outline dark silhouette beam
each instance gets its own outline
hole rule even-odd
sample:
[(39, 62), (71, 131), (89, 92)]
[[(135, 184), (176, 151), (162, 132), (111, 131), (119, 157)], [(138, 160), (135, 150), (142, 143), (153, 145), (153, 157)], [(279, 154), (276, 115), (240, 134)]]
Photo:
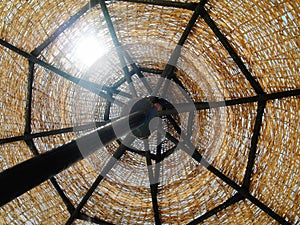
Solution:
[(160, 216), (158, 202), (157, 198), (158, 190), (158, 180), (156, 180), (156, 178), (153, 172), (152, 163), (150, 155), (150, 152), (148, 140), (144, 140), (145, 151), (146, 157), (146, 161), (148, 172), (150, 186), (150, 190), (151, 194), (153, 211), (154, 215), (155, 225), (161, 225), (161, 221)]
[(29, 60), (33, 63), (37, 64), (43, 67), (72, 82), (82, 87), (99, 96), (121, 106), (125, 104), (121, 102), (110, 97), (108, 94), (104, 93), (101, 86), (95, 83), (78, 78), (71, 75), (44, 61), (40, 59), (39, 59), (31, 54), (24, 51), (20, 49), (1, 39), (0, 40), (0, 45), (1, 45), (28, 59)]
[(203, 8), (201, 8), (201, 12), (200, 15), (218, 38), (224, 47), (240, 69), (244, 75), (256, 92), (258, 94), (263, 94), (264, 92), (261, 86), (258, 81), (256, 81), (247, 68), (232, 46), (230, 44), (226, 37), (224, 36), (215, 23), (211, 18), (207, 11)]
[(30, 61), (28, 61), (29, 67), (27, 85), (27, 99), (26, 103), (25, 120), (25, 128), (24, 133), (27, 134), (31, 133), (31, 110), (33, 89), (34, 71), (34, 63), (33, 63)]
[(196, 225), (215, 215), (219, 212), (225, 209), (231, 205), (232, 205), (244, 199), (245, 198), (238, 194), (235, 194), (235, 195), (231, 197), (223, 203), (220, 205), (207, 212), (201, 216), (195, 219), (186, 225)]
[(197, 8), (197, 3), (187, 3), (177, 2), (162, 0), (118, 0), (121, 1), (126, 2), (139, 3), (151, 5), (163, 6), (176, 8), (180, 8), (190, 10), (195, 10), (196, 6)]
[(123, 50), (122, 52), (126, 58), (129, 62), (131, 66), (133, 69), (133, 70), (141, 80), (144, 86), (148, 92), (148, 94), (151, 94), (152, 92), (152, 88), (149, 83), (148, 83), (146, 79), (142, 79), (144, 78), (144, 76), (141, 70), (136, 64), (133, 60), (132, 58), (126, 50)]
[(70, 17), (70, 19), (62, 24), (52, 35), (36, 48), (31, 52), (33, 54), (31, 55), (37, 56), (50, 44), (62, 33), (76, 22), (83, 14), (87, 12), (89, 8), (89, 4), (87, 4), (82, 8), (77, 12), (77, 13)]
[(122, 47), (119, 41), (110, 16), (105, 2), (103, 1), (99, 1), (108, 29), (115, 47), (121, 64), (125, 77), (126, 81), (128, 84), (131, 92), (133, 96), (137, 96), (137, 93), (134, 86), (131, 78), (130, 73), (125, 60)]
[[(202, 10), (207, 2), (207, 0), (201, 0), (197, 5), (193, 14), (188, 23), (177, 44), (177, 45), (172, 53), (167, 65), (166, 66), (163, 71), (162, 76), (168, 79), (170, 79), (174, 76), (174, 72), (178, 60), (181, 55), (181, 49), (189, 35), (197, 20)], [(159, 85), (158, 85), (159, 87), (161, 86)]]
[[(107, 100), (106, 102), (104, 114), (104, 119), (103, 117), (104, 121), (108, 121), (110, 117), (110, 115), (111, 105), (112, 105), (110, 101)], [(107, 93), (110, 94), (112, 97), (112, 94), (111, 93)]]
[[(81, 210), (87, 202), (96, 189), (100, 183), (106, 176), (109, 172), (125, 153), (127, 147), (125, 145), (121, 144), (117, 149), (113, 155), (105, 166), (88, 191), (85, 195), (81, 200), (77, 207), (75, 209), (66, 223), (66, 225), (71, 225), (73, 222), (78, 216)], [(127, 136), (127, 138), (126, 143), (131, 144), (134, 140), (134, 138), (130, 136)]]
[(148, 68), (144, 67), (140, 67), (140, 70), (143, 72), (155, 74), (157, 74), (161, 75), (163, 72), (163, 70)]
[(11, 137), (2, 139), (0, 139), (0, 145), (2, 144), (9, 143), (17, 141), (20, 141), (25, 140), (23, 141), (30, 140), (35, 138), (39, 138), (48, 136), (61, 134), (65, 133), (82, 131), (95, 129), (99, 127), (103, 126), (112, 121), (110, 120), (106, 121), (100, 122), (93, 122), (83, 125), (72, 127), (63, 128), (54, 130), (39, 132), (37, 133), (27, 134), (20, 136)]
[[(120, 136), (126, 135), (130, 131), (126, 128), (129, 122), (130, 129), (135, 129), (143, 125), (146, 119), (145, 113), (136, 112), (113, 122), (96, 130), (78, 138), (77, 139), (39, 155), (35, 153), (36, 156), (17, 165), (5, 170), (0, 173), (0, 183), (5, 185), (0, 185), (0, 206), (5, 204), (54, 176), (89, 155), (115, 140), (119, 137), (114, 132), (116, 126)], [(99, 138), (99, 141), (95, 141), (95, 138)], [(31, 144), (27, 140), (27, 144)]]
[[(197, 110), (205, 110), (210, 108), (214, 108), (230, 106), (249, 103), (254, 102), (258, 102), (259, 98), (263, 101), (268, 101), (290, 97), (295, 97), (300, 95), (300, 89), (295, 89), (297, 90), (293, 90), (275, 93), (263, 95), (259, 97), (257, 96), (228, 100), (217, 102), (195, 102), (195, 106)], [(25, 135), (6, 138), (0, 140), (0, 144), (3, 144), (18, 141), (35, 138), (53, 135), (70, 132), (77, 131), (81, 131), (94, 128), (95, 123), (97, 128), (104, 122), (97, 122), (93, 123), (75, 127), (64, 128), (56, 130), (48, 131)], [(164, 115), (175, 114), (177, 112), (173, 109), (168, 109), (160, 113)], [(177, 106), (183, 109), (187, 108), (189, 112), (189, 105), (185, 103)], [(29, 115), (29, 113), (26, 114)]]
[[(259, 101), (258, 100), (259, 97), (262, 101), (265, 101), (279, 99), (287, 97), (299, 96), (300, 94), (300, 89), (290, 89), (292, 90), (281, 91), (274, 93), (266, 93), (255, 96), (256, 99), (252, 99), (254, 100), (253, 102)], [(163, 70), (150, 68), (144, 67), (140, 67), (141, 71), (144, 72), (161, 75), (163, 72)], [(240, 99), (252, 98), (254, 97), (244, 97), (246, 98), (242, 98)], [(233, 100), (227, 100), (230, 101), (235, 101)], [(251, 100), (248, 102), (252, 102)]]
[(169, 108), (160, 112), (159, 113), (160, 116), (167, 115), (171, 115), (184, 112), (190, 112), (194, 110), (194, 109), (199, 110), (205, 110), (213, 108), (217, 108), (242, 104), (257, 102), (259, 99), (259, 97), (255, 96), (251, 97), (249, 97), (223, 101), (211, 102), (194, 102), (193, 104), (187, 103), (174, 104), (174, 108)]
[(185, 103), (178, 104), (174, 104), (175, 107), (180, 110), (179, 112), (174, 108), (169, 108), (163, 111), (159, 112), (160, 117), (161, 116), (166, 115), (171, 115), (179, 113), (184, 112), (188, 112), (193, 111), (196, 107), (196, 110), (206, 110), (212, 108), (218, 108), (222, 107), (238, 105), (243, 104), (256, 102), (263, 101), (269, 101), (290, 97), (295, 97), (300, 95), (300, 89), (294, 89), (296, 90), (292, 90), (275, 93), (259, 95), (257, 96), (247, 97), (229, 100), (220, 101), (212, 102), (194, 102), (193, 104)]
[(264, 101), (258, 103), (257, 114), (253, 132), (253, 136), (252, 136), (250, 149), (248, 159), (246, 170), (242, 186), (249, 191), (251, 179), (253, 167), (255, 162), (255, 158), (257, 149), (258, 141), (262, 124), (263, 116), (266, 104), (266, 102)]
[(202, 10), (207, 2), (207, 0), (201, 0), (197, 5), (193, 14), (188, 23), (177, 44), (170, 57), (168, 62), (163, 71), (162, 76), (158, 81), (152, 93), (152, 95), (156, 95), (157, 93), (163, 84), (163, 95), (167, 92), (169, 87), (170, 83), (165, 80), (164, 78), (168, 79), (172, 79), (176, 76), (175, 71), (178, 60), (181, 55), (181, 49), (189, 35), (197, 20)]
[(65, 194), (63, 190), (62, 190), (55, 177), (51, 177), (50, 180), (50, 181), (60, 197), (64, 203), (70, 214), (74, 211), (74, 207), (70, 200), (68, 198)]
[(296, 89), (292, 90), (285, 91), (274, 93), (263, 95), (261, 100), (264, 101), (279, 99), (289, 97), (299, 96), (300, 94), (300, 89)]

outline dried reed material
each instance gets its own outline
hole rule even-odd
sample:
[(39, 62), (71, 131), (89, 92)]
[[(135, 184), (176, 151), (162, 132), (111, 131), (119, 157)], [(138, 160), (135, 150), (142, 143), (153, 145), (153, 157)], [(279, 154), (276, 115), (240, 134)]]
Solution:
[(218, 224), (223, 223), (228, 225), (233, 224), (240, 224), (244, 225), (248, 224), (277, 225), (279, 225), (279, 223), (275, 221), (269, 216), (262, 211), (257, 207), (250, 202), (246, 200), (239, 202), (230, 206), (225, 210), (220, 212), (214, 216), (211, 217), (202, 223), (206, 225), (211, 224)]
[[(253, 131), (256, 113), (256, 104), (249, 104), (229, 107), (223, 112), (218, 109), (214, 110), (205, 118), (204, 129), (197, 134), (196, 144), (200, 153), (213, 165), (224, 173), (238, 184), (242, 184), (243, 179), (245, 172), (250, 147), (251, 139), (253, 135)], [(241, 120), (240, 115), (244, 115)], [(218, 119), (222, 121), (215, 121)]]
[(1, 156), (0, 166), (1, 170), (7, 169), (24, 161), (32, 157), (33, 155), (30, 151), (25, 142), (23, 141), (19, 141), (21, 142), (16, 142), (4, 144), (5, 145), (0, 145), (0, 158)]
[(10, 1), (2, 2), (1, 7), (1, 30), (0, 37), (20, 48), (26, 51), (31, 52), (57, 30), (59, 26), (69, 19), (73, 15), (88, 2), (83, 0), (74, 5), (72, 2), (62, 1), (64, 2), (56, 1), (47, 2), (31, 1)]
[(217, 178), (212, 176), (204, 167), (198, 165), (193, 161), (191, 161), (190, 171), (178, 172), (177, 176), (172, 183), (165, 185), (162, 183), (159, 190), (159, 204), (162, 214), (162, 219), (163, 223), (170, 223), (170, 221), (175, 224), (185, 224), (217, 206), (227, 199), (233, 194), (233, 190)]
[[(106, 220), (115, 224), (144, 224), (148, 222), (152, 223), (154, 218), (153, 213), (151, 207), (152, 207), (151, 196), (149, 190), (145, 188), (136, 187), (123, 185), (124, 184), (115, 183), (109, 180), (104, 180), (91, 197), (86, 206), (84, 207), (83, 212)], [(96, 204), (100, 210), (96, 211), (93, 209)], [(112, 213), (116, 216), (112, 217), (111, 218), (110, 213)]]
[(0, 220), (1, 224), (15, 224), (13, 225), (22, 224), (51, 224), (64, 223), (67, 219), (69, 215), (67, 210), (61, 199), (49, 181), (44, 182), (44, 183), (21, 196), (4, 206), (0, 210)]
[(216, 22), (221, 30), (230, 41), (231, 43), (255, 76), (267, 92), (270, 93), (291, 89), (299, 88), (300, 55), (299, 52), (300, 45), (299, 44), (299, 23), (300, 5), (299, 1), (272, 1), (267, 4), (262, 2), (230, 1), (213, 1), (209, 1), (209, 11), (212, 17)]
[[(283, 1), (260, 2), (252, 1), (220, 1), (210, 0), (205, 8), (240, 57), (249, 71), (267, 93), (300, 88), (299, 67), (299, 1)], [(267, 102), (265, 111), (250, 188), (250, 193), (292, 224), (299, 223), (299, 138), (299, 98), (291, 97)], [(181, 50), (182, 54), (178, 60), (176, 75), (194, 101), (219, 101), (257, 95), (254, 90), (225, 48), (205, 22), (199, 17)], [(106, 1), (120, 42), (139, 67), (162, 71), (167, 63), (193, 13), (191, 10), (119, 1)], [(40, 52), (39, 58), (77, 78), (84, 79), (98, 84), (110, 86), (122, 78), (124, 74), (107, 27), (101, 8), (97, 6), (85, 13)], [(157, 198), (162, 224), (187, 224), (221, 204), (235, 194), (234, 190), (193, 160), (181, 150), (177, 150), (162, 162)], [(191, 139), (198, 151), (214, 166), (239, 185), (243, 183), (257, 112), (258, 103), (248, 103), (224, 108), (199, 111), (195, 115)], [(154, 224), (154, 216), (145, 157), (128, 151), (96, 189), (81, 211), (87, 215), (116, 224)], [(35, 64), (34, 74), (31, 118), (30, 125), (33, 133), (83, 125), (87, 123), (104, 120), (106, 100), (53, 72)], [(27, 1), (8, 1), (1, 5), (0, 38), (28, 52), (33, 51), (56, 32), (59, 27), (89, 2), (56, 1), (47, 2)], [(0, 46), (1, 63), (0, 100), (1, 113), (0, 134), (1, 139), (23, 135), (25, 128), (28, 70), (28, 60)], [(0, 224), (64, 224), (70, 215), (51, 183), (47, 181), (0, 209)], [(55, 176), (60, 188), (76, 208), (119, 144), (115, 142), (110, 145)], [(204, 221), (204, 224), (278, 224), (275, 220), (246, 199), (232, 205)], [(90, 67), (83, 64), (75, 53), (78, 44), (85, 35), (94, 36), (103, 42), (108, 51)], [(33, 156), (25, 141), (0, 144), (0, 166), (2, 170), (17, 164)], [(33, 139), (39, 154), (75, 139), (83, 132), (74, 132)], [(160, 76), (146, 71), (144, 76), (153, 87)], [(110, 119), (120, 116), (121, 108), (113, 103), (110, 112)], [(188, 132), (188, 113), (180, 123), (182, 129)], [(130, 93), (127, 83), (120, 85), (119, 90)], [(138, 93), (145, 94), (144, 86), (139, 83), (136, 87)], [(165, 141), (163, 152), (174, 146), (170, 141)], [(137, 140), (134, 144), (139, 150), (145, 150)], [(87, 224), (88, 222), (76, 219), (73, 224)], [(128, 101), (126, 97), (116, 95), (117, 100)], [(195, 0), (179, 2), (199, 2)], [(170, 129), (171, 134), (175, 133), (174, 129)]]
[(271, 101), (267, 105), (264, 121), (262, 128), (262, 135), (259, 141), (256, 161), (254, 169), (255, 173), (253, 177), (253, 182), (251, 186), (252, 193), (257, 196), (263, 202), (273, 208), (280, 215), (288, 218), (290, 222), (295, 224), (299, 223), (299, 218), (295, 217), (294, 212), (300, 212), (300, 205), (299, 207), (300, 196), (299, 189), (300, 179), (298, 175), (300, 159), (299, 147), (299, 108), (300, 100), (298, 96), (297, 98), (288, 98), (280, 100)]
[(21, 135), (24, 133), (25, 121), (25, 107), (27, 91), (27, 83), (28, 63), (20, 56), (13, 52), (0, 47), (1, 62), (0, 71), (2, 79), (0, 81), (0, 105), (1, 109), (0, 124), (0, 138), (4, 138), (8, 137)]

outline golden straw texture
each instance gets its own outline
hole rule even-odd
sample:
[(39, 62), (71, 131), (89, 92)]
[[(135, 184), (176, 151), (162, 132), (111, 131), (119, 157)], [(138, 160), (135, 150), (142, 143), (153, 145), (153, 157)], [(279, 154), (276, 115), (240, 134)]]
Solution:
[[(88, 0), (72, 1), (7, 0), (0, 3), (0, 109), (0, 170), (5, 170), (35, 156), (52, 150), (67, 143), (96, 128), (98, 123), (122, 116), (125, 109), (115, 102), (110, 104), (109, 96), (130, 106), (133, 94), (125, 74), (130, 72), (138, 97), (150, 96), (143, 82), (147, 83), (154, 89), (169, 61), (175, 48), (180, 48), (181, 52), (173, 72), (173, 81), (165, 97), (170, 103), (197, 102), (200, 109), (193, 114), (185, 112), (173, 117), (174, 124), (165, 115), (161, 122), (164, 129), (184, 144), (176, 148), (174, 141), (164, 138), (161, 144), (156, 131), (149, 138), (151, 160), (146, 158), (147, 154), (143, 140), (136, 139), (116, 164), (103, 179), (82, 207), (72, 224), (122, 224), (159, 225), (155, 219), (156, 200), (161, 224), (168, 225), (196, 224), (197, 219), (203, 220), (200, 224), (281, 224), (277, 221), (280, 217), (289, 224), (300, 224), (300, 140), (299, 136), (300, 124), (300, 6), (300, 0), (272, 0), (268, 1), (244, 0), (208, 0), (195, 21), (182, 46), (177, 45), (195, 12), (189, 9), (197, 7), (198, 0), (137, 1), (113, 0), (105, 1), (121, 48), (116, 49), (103, 10), (99, 4), (90, 9)], [(48, 180), (0, 208), (0, 224), (65, 224), (103, 170), (124, 137), (117, 140), (54, 176), (55, 182)], [(207, 218), (202, 218), (240, 191), (244, 197)], [(230, 46), (225, 46), (203, 18), (205, 9)], [(231, 47), (251, 76), (249, 81), (232, 55), (227, 51)], [(158, 179), (154, 182), (149, 179), (149, 170), (160, 168)], [(251, 78), (266, 92), (259, 95), (251, 83)], [(165, 3), (182, 3), (185, 8), (159, 5)], [(196, 152), (184, 152), (189, 144), (194, 145)], [(251, 196), (264, 205), (265, 209), (249, 200)], [(245, 176), (250, 171), (250, 187), (245, 184)], [(128, 52), (123, 66), (119, 56)], [(207, 161), (195, 160), (197, 153), (202, 155)], [(5, 43), (14, 46), (20, 50), (5, 48)], [(94, 41), (92, 48), (80, 44)], [(266, 101), (266, 105), (261, 114), (257, 110)], [(93, 90), (87, 88), (84, 82), (92, 83)], [(144, 77), (138, 76), (136, 66), (141, 70)], [(180, 125), (181, 133), (177, 131), (174, 123)], [(279, 216), (273, 219), (268, 210)], [(205, 102), (210, 102), (205, 109), (201, 109)], [(167, 156), (160, 162), (161, 155)], [(94, 49), (96, 56), (91, 55)], [(81, 129), (84, 124), (87, 128)]]

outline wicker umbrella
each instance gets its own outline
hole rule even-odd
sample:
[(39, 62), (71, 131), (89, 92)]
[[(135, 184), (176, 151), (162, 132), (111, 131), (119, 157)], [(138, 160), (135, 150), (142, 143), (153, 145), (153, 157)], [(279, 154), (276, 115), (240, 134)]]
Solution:
[[(299, 134), (300, 106), (299, 49), (300, 1), (256, 1), (176, 0), (46, 1), (24, 1), (4, 1), (0, 3), (1, 12), (0, 41), (1, 62), (0, 101), (1, 108), (0, 139), (1, 192), (0, 224), (218, 224), (300, 224)], [(133, 119), (139, 128), (118, 121), (141, 112), (146, 115), (141, 129), (138, 117)], [(41, 164), (51, 154), (51, 160)], [(77, 156), (71, 155), (75, 148)], [(69, 163), (73, 156), (75, 164)], [(10, 171), (19, 171), (17, 176)]]

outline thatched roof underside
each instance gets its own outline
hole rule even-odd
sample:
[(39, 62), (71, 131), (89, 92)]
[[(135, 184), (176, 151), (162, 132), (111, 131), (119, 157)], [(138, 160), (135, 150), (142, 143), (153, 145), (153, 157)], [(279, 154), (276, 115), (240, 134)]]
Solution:
[[(100, 150), (0, 208), (0, 224), (67, 224), (141, 224), (300, 224), (300, 140), (299, 136), (300, 112), (300, 29), (300, 2), (286, 0), (262, 1), (216, 0), (200, 1), (192, 0), (152, 1), (148, 0), (124, 1), (105, 1), (108, 11), (108, 19), (99, 3), (91, 8), (87, 0), (19, 1), (8, 0), (0, 2), (0, 70), (1, 74), (0, 85), (0, 169), (4, 170), (75, 139), (90, 130), (77, 131), (78, 126), (119, 117), (122, 110), (120, 106), (109, 101), (84, 87), (73, 79), (87, 80), (101, 86), (111, 87), (124, 77), (124, 67), (121, 63), (106, 20), (111, 19), (120, 46), (129, 54), (137, 69), (126, 59), (126, 68), (134, 74), (138, 69), (150, 85), (155, 86), (164, 70), (176, 46), (181, 44), (181, 54), (176, 64), (173, 81), (182, 87), (193, 102), (224, 102), (215, 108), (197, 110), (194, 114), (182, 113), (181, 119), (175, 118), (184, 132), (189, 134), (189, 140), (207, 161), (205, 165), (179, 148), (159, 163), (159, 184), (150, 184), (144, 145), (137, 139), (133, 144), (141, 154), (128, 149), (118, 163), (100, 183), (82, 207), (80, 203), (119, 144), (115, 142)], [(94, 38), (106, 48), (104, 55), (89, 65), (83, 63), (76, 53), (79, 43), (87, 36)], [(133, 75), (136, 91), (141, 96), (146, 95), (147, 90), (139, 81), (140, 77)], [(167, 137), (161, 148), (162, 154), (175, 146)], [(131, 93), (130, 85), (125, 81), (118, 87), (121, 92)], [(117, 92), (111, 94), (114, 98), (125, 103), (130, 100)], [(157, 155), (156, 144), (153, 139), (150, 145), (152, 155)], [(176, 131), (167, 123), (168, 130), (176, 137)], [(173, 96), (180, 96), (181, 92), (172, 88)], [(158, 163), (154, 156), (152, 164)], [(104, 88), (103, 93), (111, 93)]]

